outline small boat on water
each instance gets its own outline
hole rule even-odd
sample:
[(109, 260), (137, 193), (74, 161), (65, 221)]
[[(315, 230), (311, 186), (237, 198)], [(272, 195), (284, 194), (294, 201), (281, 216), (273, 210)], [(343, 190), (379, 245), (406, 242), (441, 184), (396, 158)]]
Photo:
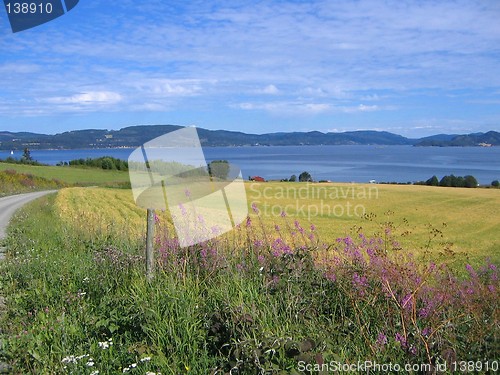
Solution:
[(10, 155), (14, 155), (14, 151), (12, 150), (11, 149)]

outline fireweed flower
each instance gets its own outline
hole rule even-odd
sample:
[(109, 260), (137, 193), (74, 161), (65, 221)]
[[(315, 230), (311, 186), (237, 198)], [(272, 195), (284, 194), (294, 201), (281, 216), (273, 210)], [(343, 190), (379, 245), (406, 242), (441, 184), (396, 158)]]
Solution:
[(477, 276), (478, 276), (476, 272), (470, 264), (467, 264), (465, 267), (469, 274), (471, 278), (477, 278)]
[(402, 335), (398, 332), (395, 336), (395, 340), (399, 342), (401, 345), (401, 346), (405, 348), (407, 346), (407, 342), (404, 336)]
[(358, 290), (359, 294), (362, 296), (365, 294), (365, 290), (368, 285), (367, 279), (366, 276), (359, 276), (358, 273), (354, 273), (352, 283), (355, 289)]
[(259, 209), (258, 209), (256, 204), (254, 203), (252, 203), (251, 207), (254, 213), (259, 214)]
[(423, 318), (427, 318), (429, 315), (429, 307), (423, 307), (425, 308), (421, 308), (418, 313), (418, 317)]
[(324, 273), (324, 277), (330, 281), (333, 282), (335, 282), (337, 278), (336, 277), (335, 273), (333, 271), (329, 271), (329, 272)]
[(411, 310), (413, 302), (413, 298), (412, 294), (408, 294), (402, 299), (401, 304), (401, 305), (404, 309)]
[(262, 240), (258, 240), (258, 239), (254, 241), (254, 246), (258, 248), (262, 247), (264, 243), (263, 242)]
[(380, 332), (377, 337), (377, 342), (376, 340), (377, 345), (381, 346), (382, 347), (387, 344), (388, 340), (387, 341), (387, 336), (382, 332)]
[(183, 216), (186, 216), (187, 215), (187, 211), (183, 204), (181, 202), (179, 205), (179, 208)]

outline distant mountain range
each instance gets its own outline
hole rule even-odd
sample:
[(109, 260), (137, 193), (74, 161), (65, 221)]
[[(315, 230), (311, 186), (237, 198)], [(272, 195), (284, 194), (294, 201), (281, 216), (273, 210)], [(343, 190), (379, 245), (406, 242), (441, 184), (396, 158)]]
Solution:
[[(452, 135), (442, 134), (416, 139), (412, 139), (388, 132), (382, 131), (358, 131), (335, 133), (323, 133), (318, 131), (304, 132), (286, 132), (262, 134), (248, 134), (240, 132), (220, 130), (210, 130), (197, 128), (202, 146), (270, 146), (293, 145), (399, 145), (432, 146), (500, 146), (500, 132), (490, 131), (486, 133), (476, 133), (464, 135)], [(73, 131), (52, 135), (23, 132), (14, 133), (12, 132), (0, 131), (0, 149), (7, 150), (19, 150), (27, 147), (31, 149), (70, 149), (103, 148), (137, 147), (152, 139), (167, 133), (183, 128), (182, 126), (170, 125), (141, 125), (128, 127), (118, 130), (105, 130), (93, 129)]]

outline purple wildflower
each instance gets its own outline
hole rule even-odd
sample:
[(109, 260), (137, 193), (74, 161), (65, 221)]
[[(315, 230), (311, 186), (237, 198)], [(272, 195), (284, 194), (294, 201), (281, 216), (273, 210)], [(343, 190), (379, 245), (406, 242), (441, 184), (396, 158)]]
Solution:
[(418, 317), (425, 318), (427, 318), (429, 315), (429, 308), (427, 307), (420, 309), (418, 313)]
[(183, 204), (181, 204), (183, 203), (179, 204), (179, 208), (183, 216), (186, 216), (187, 215), (187, 211)]
[(324, 275), (325, 278), (332, 282), (335, 282), (337, 278), (336, 277), (335, 273), (332, 272), (334, 271), (328, 271), (330, 272), (326, 272)]
[(406, 338), (398, 332), (395, 336), (395, 340), (399, 342), (403, 348), (407, 346)]
[(257, 247), (262, 247), (263, 245), (263, 241), (261, 240), (255, 240), (254, 242), (254, 246)]
[(377, 339), (376, 343), (380, 346), (382, 347), (387, 344), (388, 340), (387, 341), (387, 336), (382, 332), (380, 332), (377, 337)]

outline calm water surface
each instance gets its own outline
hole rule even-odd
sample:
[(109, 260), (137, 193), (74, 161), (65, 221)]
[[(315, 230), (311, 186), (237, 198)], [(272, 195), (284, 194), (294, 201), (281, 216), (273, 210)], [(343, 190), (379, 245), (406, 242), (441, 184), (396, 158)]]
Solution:
[[(445, 174), (465, 175), (469, 174), (475, 176), (481, 184), (487, 184), (496, 179), (500, 179), (500, 147), (444, 147), (380, 146), (286, 146), (264, 147), (221, 147), (203, 148), (207, 161), (223, 159), (240, 166), (244, 177), (258, 175), (268, 179), (288, 178), (293, 174), (299, 175), (303, 171), (309, 171), (315, 180), (321, 179), (346, 182), (366, 182), (370, 180), (403, 182), (425, 180), (435, 174), (440, 178)], [(88, 150), (34, 150), (30, 153), (38, 162), (54, 165), (60, 162), (89, 157), (110, 156), (126, 160), (134, 149), (90, 149)], [(0, 151), (0, 158), (10, 157), (10, 151)], [(19, 159), (22, 155), (22, 151), (17, 151), (13, 156)]]

